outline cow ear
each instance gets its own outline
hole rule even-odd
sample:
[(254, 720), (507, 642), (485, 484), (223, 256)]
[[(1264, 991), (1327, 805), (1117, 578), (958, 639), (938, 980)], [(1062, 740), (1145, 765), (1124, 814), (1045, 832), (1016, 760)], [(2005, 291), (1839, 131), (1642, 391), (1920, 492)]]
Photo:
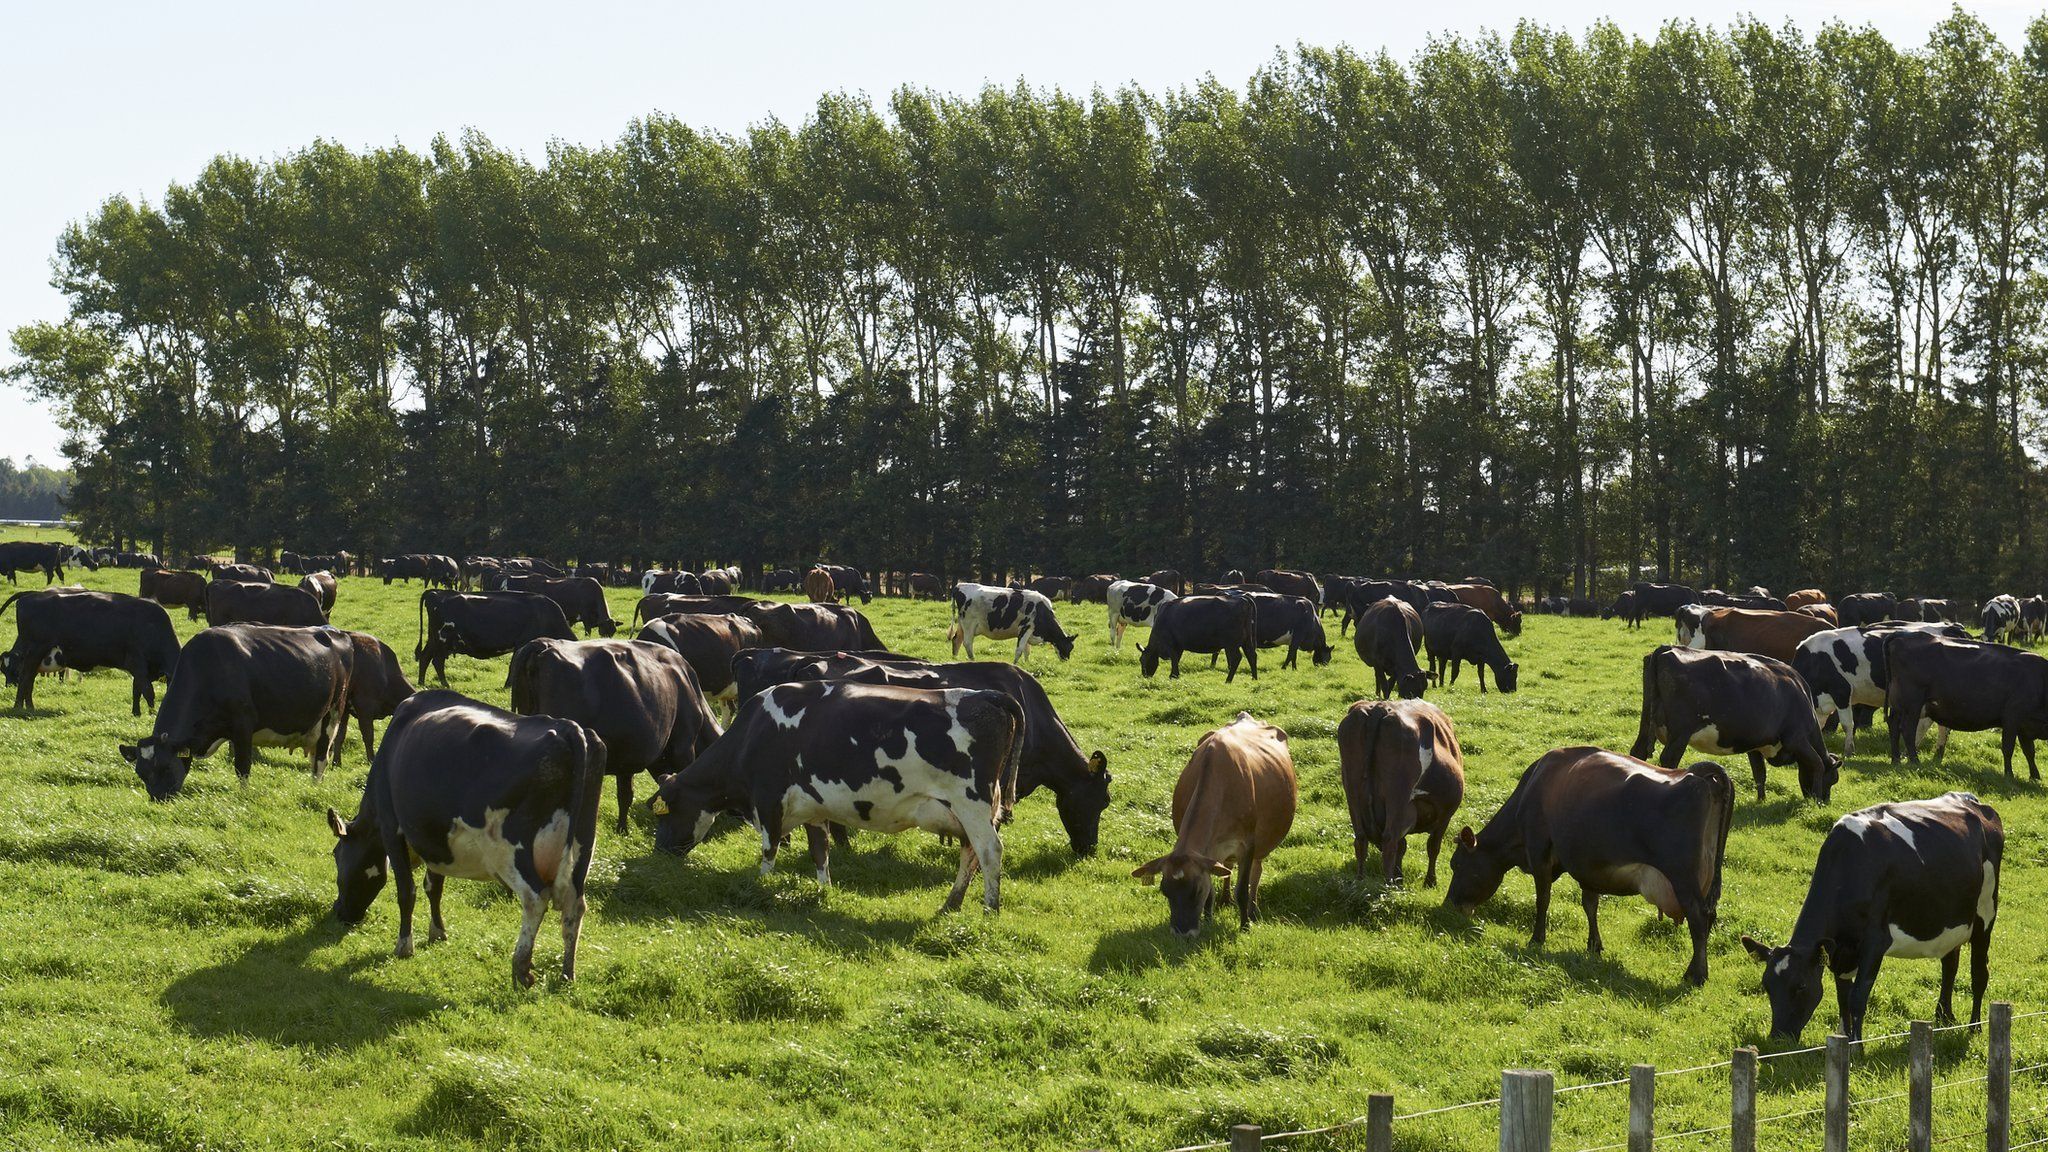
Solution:
[(131, 764), (137, 763), (139, 756), (139, 749), (136, 745), (128, 744), (120, 744), (119, 749), (120, 753), (125, 760)]
[(1148, 885), (1156, 883), (1158, 875), (1165, 863), (1165, 857), (1160, 857), (1142, 864), (1131, 872), (1132, 877)]
[(669, 815), (671, 810), (665, 799), (658, 792), (649, 800), (649, 808), (653, 815), (660, 817)]
[(342, 818), (334, 808), (330, 806), (327, 810), (327, 818), (330, 829), (337, 838), (345, 838), (348, 834), (349, 830), (347, 822)]
[(1467, 849), (1476, 848), (1476, 836), (1468, 824), (1462, 828), (1458, 834), (1457, 839), (1458, 845)]
[(1745, 949), (1760, 962), (1768, 963), (1772, 949), (1767, 945), (1747, 934), (1743, 934), (1740, 939)]
[(1231, 871), (1230, 866), (1219, 861), (1211, 861), (1210, 868), (1212, 875), (1221, 877), (1230, 875)]

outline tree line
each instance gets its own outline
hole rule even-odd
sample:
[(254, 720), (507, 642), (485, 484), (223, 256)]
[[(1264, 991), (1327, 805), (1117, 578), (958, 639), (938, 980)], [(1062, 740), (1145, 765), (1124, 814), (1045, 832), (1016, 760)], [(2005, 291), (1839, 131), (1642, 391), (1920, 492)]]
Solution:
[(1436, 40), (1410, 60), (1306, 46), (1276, 56), (1243, 85), (1073, 93), (1029, 87), (825, 96), (799, 126), (770, 119), (730, 136), (651, 114), (604, 147), (556, 142), (536, 162), (470, 131), (420, 150), (313, 144), (266, 162), (225, 154), (154, 202), (114, 197), (61, 234), (53, 266), (69, 315), (14, 330), (12, 378), (53, 404), (67, 429), (71, 510), (89, 539), (179, 551), (211, 547), (518, 552), (599, 559), (841, 562), (962, 572), (1287, 566), (1369, 574), (1487, 574), (1509, 586), (1589, 594), (1641, 577), (1976, 595), (2043, 583), (2040, 472), (2048, 135), (2048, 18), (2011, 47), (1959, 8), (1915, 48), (1863, 27), (1669, 24), (1647, 39), (1601, 23), (1579, 34), (1524, 22), (1510, 33)]

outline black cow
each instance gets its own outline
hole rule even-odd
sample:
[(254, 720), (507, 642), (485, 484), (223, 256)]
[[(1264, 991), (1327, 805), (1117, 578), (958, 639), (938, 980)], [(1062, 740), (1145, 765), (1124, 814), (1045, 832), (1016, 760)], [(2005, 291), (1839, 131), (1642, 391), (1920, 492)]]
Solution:
[(318, 598), (304, 589), (280, 584), (247, 582), (217, 578), (208, 586), (206, 614), (209, 625), (218, 626), (233, 623), (253, 623), (298, 627), (317, 627), (328, 622)]
[(1842, 626), (1857, 626), (1882, 622), (1896, 617), (1897, 598), (1889, 593), (1865, 593), (1845, 595), (1835, 605), (1839, 622)]
[[(1314, 666), (1325, 666), (1331, 661), (1333, 649), (1328, 642), (1317, 604), (1306, 597), (1268, 592), (1249, 594), (1254, 603), (1259, 648), (1275, 647), (1286, 643), (1288, 651), (1281, 667), (1296, 668), (1299, 651), (1309, 650)], [(1212, 668), (1216, 658), (1212, 654)]]
[(466, 593), (429, 589), (420, 595), (420, 639), (416, 647), (420, 682), (424, 682), (430, 664), (442, 684), (446, 685), (445, 663), (450, 654), (486, 659), (509, 654), (533, 639), (548, 638), (571, 640), (576, 638), (560, 608), (553, 600), (535, 593), (515, 592)]
[(1176, 597), (1185, 594), (1186, 588), (1184, 578), (1178, 570), (1168, 568), (1155, 571), (1145, 577), (1143, 582), (1172, 591)]
[(520, 902), (523, 921), (511, 963), (515, 984), (531, 987), (533, 943), (550, 902), (561, 915), (564, 946), (562, 977), (572, 979), (607, 758), (602, 740), (575, 721), (551, 717), (522, 717), (449, 691), (421, 691), (399, 707), (369, 774), (355, 818), (345, 821), (329, 807), (337, 876), (336, 917), (345, 924), (359, 923), (389, 875), (395, 876), (399, 919), (397, 957), (413, 955), (414, 861), (424, 864), (430, 913), (429, 942), (446, 939), (440, 900), (445, 876), (496, 880)]
[(960, 866), (944, 910), (957, 910), (976, 868), (984, 874), (984, 901), (991, 912), (998, 908), (1002, 852), (997, 823), (1017, 776), (1025, 719), (1021, 706), (1004, 693), (955, 689), (933, 690), (829, 681), (776, 685), (743, 704), (732, 728), (688, 767), (664, 780), (650, 806), (657, 817), (656, 848), (683, 855), (703, 840), (719, 812), (735, 812), (759, 829), (763, 846), (762, 870), (771, 869), (784, 831), (804, 825), (819, 883), (829, 884), (829, 842), (820, 826), (828, 823), (890, 833), (916, 828), (961, 838)]
[(2004, 840), (2002, 822), (1997, 811), (1967, 792), (1951, 792), (1932, 800), (1880, 804), (1842, 817), (1825, 836), (1807, 894), (1787, 945), (1771, 948), (1744, 934), (1743, 946), (1764, 965), (1763, 986), (1771, 1006), (1773, 1037), (1795, 1040), (1811, 1019), (1823, 995), (1823, 968), (1833, 975), (1843, 1036), (1859, 1041), (1871, 992), (1885, 957), (1939, 959), (1942, 967), (1936, 1024), (1953, 1023), (1952, 995), (1964, 942), (1971, 944), (1972, 1025), (1979, 1023), (1988, 977), (1988, 953), (1997, 912)]
[(1073, 583), (1073, 578), (1065, 576), (1041, 576), (1024, 582), (1023, 587), (1046, 597), (1050, 600), (1055, 600), (1069, 596)]
[[(375, 756), (374, 722), (391, 716), (398, 705), (415, 693), (415, 688), (404, 676), (395, 652), (375, 636), (365, 632), (349, 631), (348, 635), (353, 643), (354, 651), (349, 687), (348, 711), (358, 723), (367, 759)], [(336, 760), (339, 764), (340, 745), (337, 741)]]
[(1191, 595), (1160, 604), (1153, 615), (1152, 629), (1144, 646), (1139, 649), (1141, 675), (1153, 677), (1162, 659), (1170, 662), (1170, 678), (1177, 679), (1183, 653), (1223, 654), (1227, 661), (1226, 683), (1232, 681), (1242, 660), (1254, 681), (1257, 677), (1258, 626), (1255, 606), (1250, 596), (1235, 593), (1223, 595)]
[(1637, 608), (1645, 616), (1668, 617), (1682, 607), (1702, 602), (1700, 594), (1690, 587), (1678, 584), (1662, 584), (1638, 581), (1632, 585)]
[(355, 647), (348, 633), (333, 629), (236, 624), (206, 628), (186, 644), (150, 737), (119, 749), (136, 771), (152, 800), (166, 800), (180, 792), (194, 757), (208, 757), (224, 742), (231, 746), (237, 778), (247, 783), (256, 746), (299, 748), (309, 756), (316, 781), (338, 751), (347, 730), (349, 691)]
[(225, 581), (258, 584), (271, 584), (274, 575), (269, 568), (251, 564), (226, 562), (213, 564), (208, 569), (213, 582)]
[(1748, 754), (1759, 803), (1764, 799), (1766, 765), (1797, 764), (1802, 796), (1827, 802), (1842, 761), (1826, 750), (1806, 684), (1790, 666), (1772, 658), (1733, 652), (1685, 649), (1667, 645), (1656, 648), (1643, 660), (1643, 695), (1639, 732), (1630, 755), (1646, 760), (1660, 739), (1665, 744), (1660, 761), (1665, 768), (1677, 768), (1687, 745), (1709, 755)]
[(208, 580), (198, 572), (151, 569), (139, 574), (139, 596), (167, 606), (184, 606), (187, 610), (189, 619), (198, 621), (205, 609)]
[(793, 592), (799, 589), (802, 576), (793, 569), (779, 568), (768, 572), (761, 582), (761, 589), (764, 593), (785, 592)]
[(525, 574), (508, 574), (500, 578), (499, 589), (541, 594), (556, 602), (571, 625), (581, 625), (587, 636), (593, 629), (606, 638), (614, 637), (619, 623), (611, 617), (603, 586), (591, 577), (554, 577), (539, 573)]
[(946, 590), (942, 578), (938, 575), (926, 572), (911, 572), (907, 579), (910, 598), (939, 600), (945, 598)]
[(406, 582), (418, 578), (430, 587), (436, 586), (454, 588), (463, 582), (463, 566), (452, 557), (441, 554), (407, 554), (379, 561), (379, 574), (387, 586), (395, 579)]
[(872, 598), (872, 591), (865, 574), (860, 569), (844, 565), (822, 564), (815, 565), (831, 576), (836, 592), (843, 597), (859, 596), (863, 604), (870, 603)]
[(815, 651), (858, 650), (878, 650), (885, 647), (862, 612), (849, 606), (828, 604), (799, 604), (763, 602), (739, 612), (759, 628), (766, 643), (774, 646)]
[(1424, 697), (1430, 677), (1417, 664), (1416, 650), (1422, 641), (1421, 620), (1416, 610), (1403, 600), (1387, 597), (1366, 608), (1360, 616), (1354, 646), (1361, 660), (1374, 671), (1376, 695), (1384, 700), (1396, 689), (1404, 700)]
[(1325, 589), (1319, 580), (1310, 572), (1294, 570), (1266, 569), (1256, 573), (1251, 577), (1252, 582), (1265, 585), (1281, 595), (1301, 597), (1308, 600), (1319, 612), (1324, 601)]
[(1071, 602), (1076, 603), (1090, 602), (1105, 603), (1109, 586), (1118, 581), (1120, 577), (1114, 574), (1094, 574), (1074, 578), (1069, 594)]
[(632, 621), (633, 625), (680, 613), (703, 614), (744, 614), (776, 603), (745, 596), (722, 596), (712, 597), (674, 593), (650, 593), (642, 596), (636, 605)]
[(1610, 606), (1600, 612), (1602, 620), (1620, 617), (1630, 629), (1640, 629), (1645, 615), (1634, 590), (1620, 592)]
[(27, 541), (0, 542), (0, 572), (4, 572), (11, 584), (16, 583), (17, 572), (43, 571), (47, 585), (65, 576), (64, 564), (77, 563), (96, 571), (99, 563), (87, 552), (74, 545), (51, 542)]
[(1340, 622), (1340, 635), (1345, 634), (1353, 623), (1370, 608), (1382, 600), (1391, 597), (1406, 603), (1419, 614), (1431, 601), (1427, 588), (1408, 581), (1359, 579), (1351, 585)]
[(338, 592), (338, 582), (332, 573), (324, 571), (305, 574), (296, 587), (314, 597), (324, 617), (330, 617)]
[(677, 651), (659, 644), (620, 640), (573, 642), (539, 638), (521, 647), (512, 658), (507, 683), (513, 712), (555, 716), (576, 721), (600, 736), (606, 749), (608, 772), (615, 778), (618, 806), (616, 830), (627, 831), (635, 774), (644, 769), (658, 779), (685, 767), (721, 734), (689, 663)]
[(1885, 656), (1890, 679), (1885, 698), (1886, 722), (1890, 730), (1892, 763), (1898, 763), (1902, 744), (1909, 761), (1916, 764), (1923, 720), (1942, 726), (1936, 749), (1937, 763), (1942, 758), (1950, 730), (1975, 731), (1999, 728), (2005, 775), (2013, 776), (2013, 753), (2016, 742), (2024, 750), (2031, 780), (2041, 779), (2035, 762), (2035, 740), (2048, 734), (2048, 658), (2002, 645), (1947, 638), (1924, 631), (1896, 630), (1885, 633)]
[(12, 594), (0, 607), (1, 615), (19, 599), (16, 643), (0, 657), (0, 674), (16, 688), (16, 710), (32, 709), (35, 680), (46, 664), (81, 672), (104, 667), (125, 670), (132, 676), (131, 713), (140, 717), (145, 699), (153, 711), (156, 706), (154, 680), (171, 678), (179, 665), (179, 645), (167, 611), (154, 602), (117, 593), (56, 589)]
[(733, 702), (735, 690), (731, 659), (743, 650), (764, 647), (766, 642), (758, 626), (744, 617), (730, 614), (723, 615), (673, 614), (656, 619), (642, 629), (636, 639), (666, 646), (676, 651), (690, 664), (702, 692), (709, 698)]
[[(1486, 672), (1490, 667), (1495, 674), (1496, 685), (1502, 693), (1512, 693), (1517, 689), (1518, 665), (1508, 659), (1492, 620), (1482, 610), (1461, 603), (1432, 605), (1422, 617), (1422, 628), (1432, 682), (1447, 686), (1455, 683), (1464, 661), (1474, 662), (1482, 695), (1486, 690)], [(1443, 674), (1447, 666), (1449, 674), (1447, 681)]]

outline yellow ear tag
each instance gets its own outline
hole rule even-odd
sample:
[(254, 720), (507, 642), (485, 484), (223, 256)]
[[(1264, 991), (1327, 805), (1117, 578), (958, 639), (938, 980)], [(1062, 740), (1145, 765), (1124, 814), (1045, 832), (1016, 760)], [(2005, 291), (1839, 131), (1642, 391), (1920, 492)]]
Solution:
[(650, 808), (653, 813), (658, 816), (665, 816), (670, 813), (670, 809), (663, 798), (658, 795), (651, 801)]

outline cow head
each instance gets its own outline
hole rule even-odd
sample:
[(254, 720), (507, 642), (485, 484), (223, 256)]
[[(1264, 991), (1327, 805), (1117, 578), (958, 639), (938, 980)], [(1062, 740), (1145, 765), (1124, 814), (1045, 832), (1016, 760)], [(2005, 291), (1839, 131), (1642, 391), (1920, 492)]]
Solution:
[(1424, 696), (1429, 682), (1429, 674), (1425, 671), (1419, 671), (1398, 677), (1397, 689), (1402, 699), (1419, 699)]
[(81, 564), (90, 570), (99, 570), (101, 565), (94, 554), (72, 545), (69, 549), (69, 562)]
[(1332, 659), (1333, 651), (1321, 623), (1319, 615), (1311, 609), (1305, 613), (1301, 622), (1295, 629), (1296, 644), (1310, 652), (1313, 664), (1317, 666), (1327, 666)]
[(190, 748), (173, 748), (168, 742), (152, 737), (134, 745), (120, 745), (121, 755), (132, 765), (151, 799), (159, 801), (167, 800), (180, 792), (191, 767), (192, 755)]
[(1147, 884), (1157, 883), (1169, 904), (1169, 926), (1175, 934), (1187, 939), (1195, 938), (1215, 899), (1215, 879), (1231, 875), (1227, 865), (1196, 853), (1177, 850), (1139, 866), (1131, 875)]
[(1067, 784), (1065, 790), (1056, 794), (1056, 806), (1063, 827), (1068, 835), (1072, 850), (1078, 856), (1091, 856), (1097, 847), (1101, 814), (1109, 804), (1109, 787), (1112, 777), (1108, 770), (1105, 754), (1099, 750), (1089, 757), (1081, 780)]
[(1746, 934), (1741, 937), (1744, 947), (1764, 965), (1762, 985), (1770, 1004), (1772, 1019), (1771, 1036), (1783, 1040), (1796, 1040), (1812, 1018), (1823, 996), (1824, 982), (1823, 976), (1826, 942), (1804, 955), (1789, 946), (1770, 947)]
[(720, 813), (706, 805), (703, 797), (683, 783), (679, 772), (662, 779), (656, 793), (649, 801), (649, 809), (656, 818), (654, 837), (656, 850), (683, 857), (707, 838)]
[(330, 806), (327, 810), (328, 825), (337, 839), (333, 849), (337, 878), (337, 896), (333, 909), (338, 920), (345, 925), (354, 925), (362, 920), (368, 907), (385, 884), (389, 870), (382, 834), (375, 829), (362, 828), (360, 815), (353, 824), (343, 818)]
[(1518, 682), (1518, 663), (1510, 662), (1503, 665), (1495, 671), (1496, 681), (1496, 687), (1503, 693), (1512, 693), (1516, 691)]
[(1161, 658), (1149, 641), (1145, 646), (1139, 649), (1140, 667), (1141, 674), (1148, 679), (1154, 676), (1158, 668)]
[(1505, 875), (1507, 864), (1482, 847), (1471, 828), (1466, 825), (1458, 834), (1450, 863), (1452, 876), (1446, 892), (1445, 904), (1469, 915), (1497, 891)]

